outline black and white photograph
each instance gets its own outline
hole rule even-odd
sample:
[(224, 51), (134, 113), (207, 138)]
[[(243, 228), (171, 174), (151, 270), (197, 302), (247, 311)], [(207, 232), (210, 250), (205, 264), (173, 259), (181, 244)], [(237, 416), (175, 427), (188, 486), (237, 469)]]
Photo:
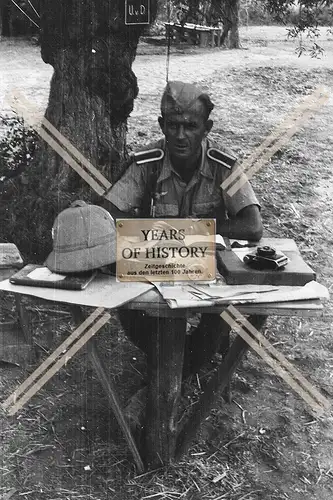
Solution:
[(0, 500), (333, 500), (333, 152), (333, 0), (0, 0)]

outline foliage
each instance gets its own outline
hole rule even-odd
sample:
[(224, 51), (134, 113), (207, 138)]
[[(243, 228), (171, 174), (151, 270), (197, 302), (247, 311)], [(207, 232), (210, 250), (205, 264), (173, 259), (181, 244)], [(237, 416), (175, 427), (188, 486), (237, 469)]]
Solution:
[[(246, 24), (272, 24), (276, 23), (288, 26), (288, 37), (293, 38), (299, 38), (300, 42), (296, 52), (300, 55), (306, 52), (312, 57), (321, 57), (323, 50), (318, 41), (320, 34), (317, 26), (324, 25), (332, 29), (333, 22), (333, 0), (304, 0), (300, 3), (296, 0), (241, 0), (239, 12), (240, 21)], [(233, 22), (230, 13), (237, 9), (237, 0), (170, 0), (168, 4), (171, 21), (178, 21), (182, 23), (191, 22), (212, 25), (219, 23), (223, 24), (224, 29)], [(165, 5), (159, 4), (159, 11), (165, 19), (167, 9)]]
[(18, 117), (6, 117), (0, 116), (0, 128), (4, 128), (6, 132), (4, 136), (0, 141), (0, 177), (14, 177), (24, 171), (30, 164), (34, 156), (38, 143), (37, 138), (37, 134), (34, 129), (25, 125), (23, 119)]
[(291, 38), (298, 38), (300, 42), (297, 51), (299, 56), (306, 52), (312, 57), (321, 57), (323, 50), (319, 43), (320, 32), (317, 27), (321, 24), (324, 24), (330, 28), (332, 27), (333, 17), (333, 0), (304, 0), (300, 3), (296, 0), (266, 0), (267, 10), (273, 15), (276, 20), (285, 24), (291, 23), (291, 27), (288, 28), (288, 36)]
[[(30, 251), (37, 242), (31, 241), (32, 227), (35, 223), (32, 219), (31, 215), (34, 208), (39, 202), (36, 190), (40, 183), (40, 178), (34, 168), (34, 161), (40, 148), (40, 143), (35, 130), (27, 126), (21, 118), (0, 116), (0, 127), (5, 131), (0, 142), (0, 209), (1, 231), (1, 241), (8, 242), (14, 242), (26, 258), (29, 254), (29, 260), (39, 259), (35, 251)], [(53, 213), (49, 217), (48, 212), (54, 208), (53, 200), (49, 200), (47, 206), (43, 207), (43, 216), (48, 216), (52, 224)]]

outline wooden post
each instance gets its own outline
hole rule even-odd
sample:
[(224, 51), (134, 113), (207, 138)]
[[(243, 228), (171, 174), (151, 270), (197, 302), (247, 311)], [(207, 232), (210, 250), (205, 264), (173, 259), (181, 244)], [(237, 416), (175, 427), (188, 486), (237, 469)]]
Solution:
[(14, 295), (17, 313), (18, 313), (18, 321), (20, 325), (25, 341), (29, 344), (32, 349), (33, 347), (33, 343), (32, 328), (29, 314), (26, 309), (22, 304), (22, 295), (15, 293)]
[(205, 47), (207, 46), (209, 33), (205, 31), (201, 31), (200, 34), (200, 47)]
[(215, 31), (213, 28), (211, 31), (211, 47), (214, 48), (215, 46)]
[(218, 29), (217, 34), (217, 45), (220, 49), (221, 45), (221, 38), (222, 30), (220, 29)]
[(181, 393), (181, 388), (186, 327), (186, 318), (159, 318), (157, 330), (151, 337), (151, 348), (148, 354), (149, 382), (146, 419), (146, 460), (149, 468), (156, 468), (170, 463), (174, 458), (175, 454), (177, 427), (177, 416), (178, 404)]
[[(216, 399), (217, 392), (226, 388), (231, 376), (239, 364), (242, 358), (249, 347), (247, 343), (239, 336), (237, 336), (229, 350), (227, 355), (212, 377), (204, 388), (204, 393), (194, 408), (194, 412), (180, 433), (177, 439), (176, 454), (176, 460), (180, 459), (182, 455), (186, 452), (199, 429), (200, 425), (211, 409)], [(260, 329), (264, 324), (266, 320), (266, 316), (260, 316), (254, 315), (247, 318), (255, 328)]]

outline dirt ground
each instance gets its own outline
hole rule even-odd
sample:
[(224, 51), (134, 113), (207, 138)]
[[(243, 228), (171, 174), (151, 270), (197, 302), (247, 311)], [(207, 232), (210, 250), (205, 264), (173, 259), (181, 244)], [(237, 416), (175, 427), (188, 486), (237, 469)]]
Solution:
[[(331, 410), (320, 418), (314, 418), (305, 403), (254, 354), (249, 353), (233, 378), (232, 387), (233, 403), (227, 404), (219, 398), (188, 453), (181, 462), (138, 477), (98, 383), (83, 351), (54, 377), (16, 418), (8, 418), (0, 412), (0, 499), (123, 500), (131, 499), (240, 500), (331, 500), (333, 496), (333, 423)], [(170, 62), (170, 78), (198, 82), (210, 93), (215, 104), (212, 138), (242, 157), (250, 153), (299, 102), (316, 87), (323, 85), (331, 91), (333, 79), (333, 40), (323, 31), (325, 52), (321, 61), (295, 55), (295, 42), (286, 40), (284, 27), (255, 27), (242, 30), (243, 49), (237, 51), (173, 48)], [(294, 238), (306, 260), (317, 273), (317, 280), (333, 291), (333, 257), (333, 127), (332, 123), (333, 101), (332, 96), (326, 105), (305, 123), (301, 131), (253, 178), (252, 183), (261, 203), (266, 236)], [(332, 400), (333, 356), (333, 303), (331, 299), (325, 303), (323, 315), (317, 318), (270, 318), (264, 334), (328, 399)], [(138, 77), (140, 93), (129, 123), (128, 142), (133, 149), (160, 136), (157, 121), (160, 95), (165, 82), (166, 59), (163, 54), (153, 55), (146, 43), (141, 45), (133, 68)], [(46, 105), (51, 70), (40, 60), (38, 48), (19, 41), (3, 40), (0, 44), (0, 110), (9, 111), (3, 96), (13, 87), (20, 88), (42, 108)], [(99, 335), (98, 339), (110, 371), (121, 391), (124, 404), (144, 378), (144, 358), (127, 343), (116, 321)], [(66, 309), (29, 301), (27, 305), (34, 325), (34, 337), (39, 358), (44, 358), (49, 350), (65, 338), (71, 326)], [(27, 375), (27, 369), (0, 364), (0, 395), (3, 400)], [(15, 315), (12, 300), (1, 297), (2, 321), (9, 321)], [(37, 364), (27, 367), (31, 373)]]

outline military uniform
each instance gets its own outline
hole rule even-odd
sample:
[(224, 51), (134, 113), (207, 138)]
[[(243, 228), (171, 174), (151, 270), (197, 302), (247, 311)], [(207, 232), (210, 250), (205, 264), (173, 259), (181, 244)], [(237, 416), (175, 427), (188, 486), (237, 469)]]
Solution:
[(247, 206), (259, 203), (248, 181), (231, 197), (221, 187), (222, 182), (233, 172), (236, 161), (235, 157), (216, 148), (205, 138), (202, 144), (201, 164), (187, 185), (172, 166), (167, 148), (165, 146), (165, 139), (159, 141), (151, 145), (144, 151), (133, 156), (133, 160), (119, 181), (114, 184), (106, 197), (120, 210), (124, 212), (130, 212), (134, 211), (143, 217), (153, 216), (158, 218), (171, 217), (210, 217), (224, 220), (227, 216), (234, 216), (241, 210)]
[[(202, 152), (200, 166), (187, 185), (172, 166), (167, 148), (165, 146), (165, 139), (161, 140), (133, 156), (132, 161), (122, 177), (110, 190), (106, 197), (120, 210), (129, 213), (134, 212), (143, 217), (156, 217), (160, 218), (173, 217), (209, 217), (224, 221), (227, 216), (234, 216), (245, 207), (259, 203), (248, 181), (231, 197), (221, 187), (222, 182), (233, 172), (236, 162), (235, 157), (216, 148), (206, 138), (202, 143)], [(185, 351), (185, 374), (196, 372), (218, 349), (225, 354), (228, 347), (228, 327), (218, 315), (204, 314), (198, 327), (191, 336), (186, 337), (187, 345)], [(150, 350), (150, 334), (154, 333), (158, 327), (158, 320), (141, 311), (120, 311), (119, 317), (126, 332), (134, 343), (149, 356)]]
[[(169, 137), (169, 147), (177, 146), (176, 132), (172, 134), (166, 125), (166, 117), (183, 115), (184, 119), (181, 123), (183, 137), (178, 139), (178, 145), (184, 145), (200, 156), (200, 145), (195, 142), (195, 137), (200, 137), (201, 145), (201, 162), (187, 183), (172, 165), (165, 138), (149, 146), (145, 151), (135, 154), (125, 173), (106, 194), (106, 198), (122, 212), (144, 217), (213, 218), (222, 222), (228, 217), (234, 217), (244, 208), (251, 205), (260, 205), (248, 181), (231, 197), (221, 187), (222, 182), (235, 170), (236, 158), (214, 146), (206, 137), (212, 125), (208, 118), (214, 106), (209, 97), (194, 85), (178, 81), (168, 83), (163, 94), (161, 102), (161, 115), (159, 122), (165, 137)], [(186, 374), (197, 372), (203, 363), (209, 360), (218, 349), (224, 354), (228, 344), (228, 327), (218, 314), (203, 314), (196, 330), (186, 337), (185, 356), (184, 365)], [(154, 362), (151, 346), (151, 337), (158, 329), (163, 318), (152, 317), (142, 311), (118, 311), (123, 327), (134, 343), (148, 355), (148, 365)], [(194, 120), (195, 129), (192, 133), (191, 128), (184, 131), (184, 126)], [(200, 120), (196, 119), (200, 115), (206, 122), (204, 129)]]

